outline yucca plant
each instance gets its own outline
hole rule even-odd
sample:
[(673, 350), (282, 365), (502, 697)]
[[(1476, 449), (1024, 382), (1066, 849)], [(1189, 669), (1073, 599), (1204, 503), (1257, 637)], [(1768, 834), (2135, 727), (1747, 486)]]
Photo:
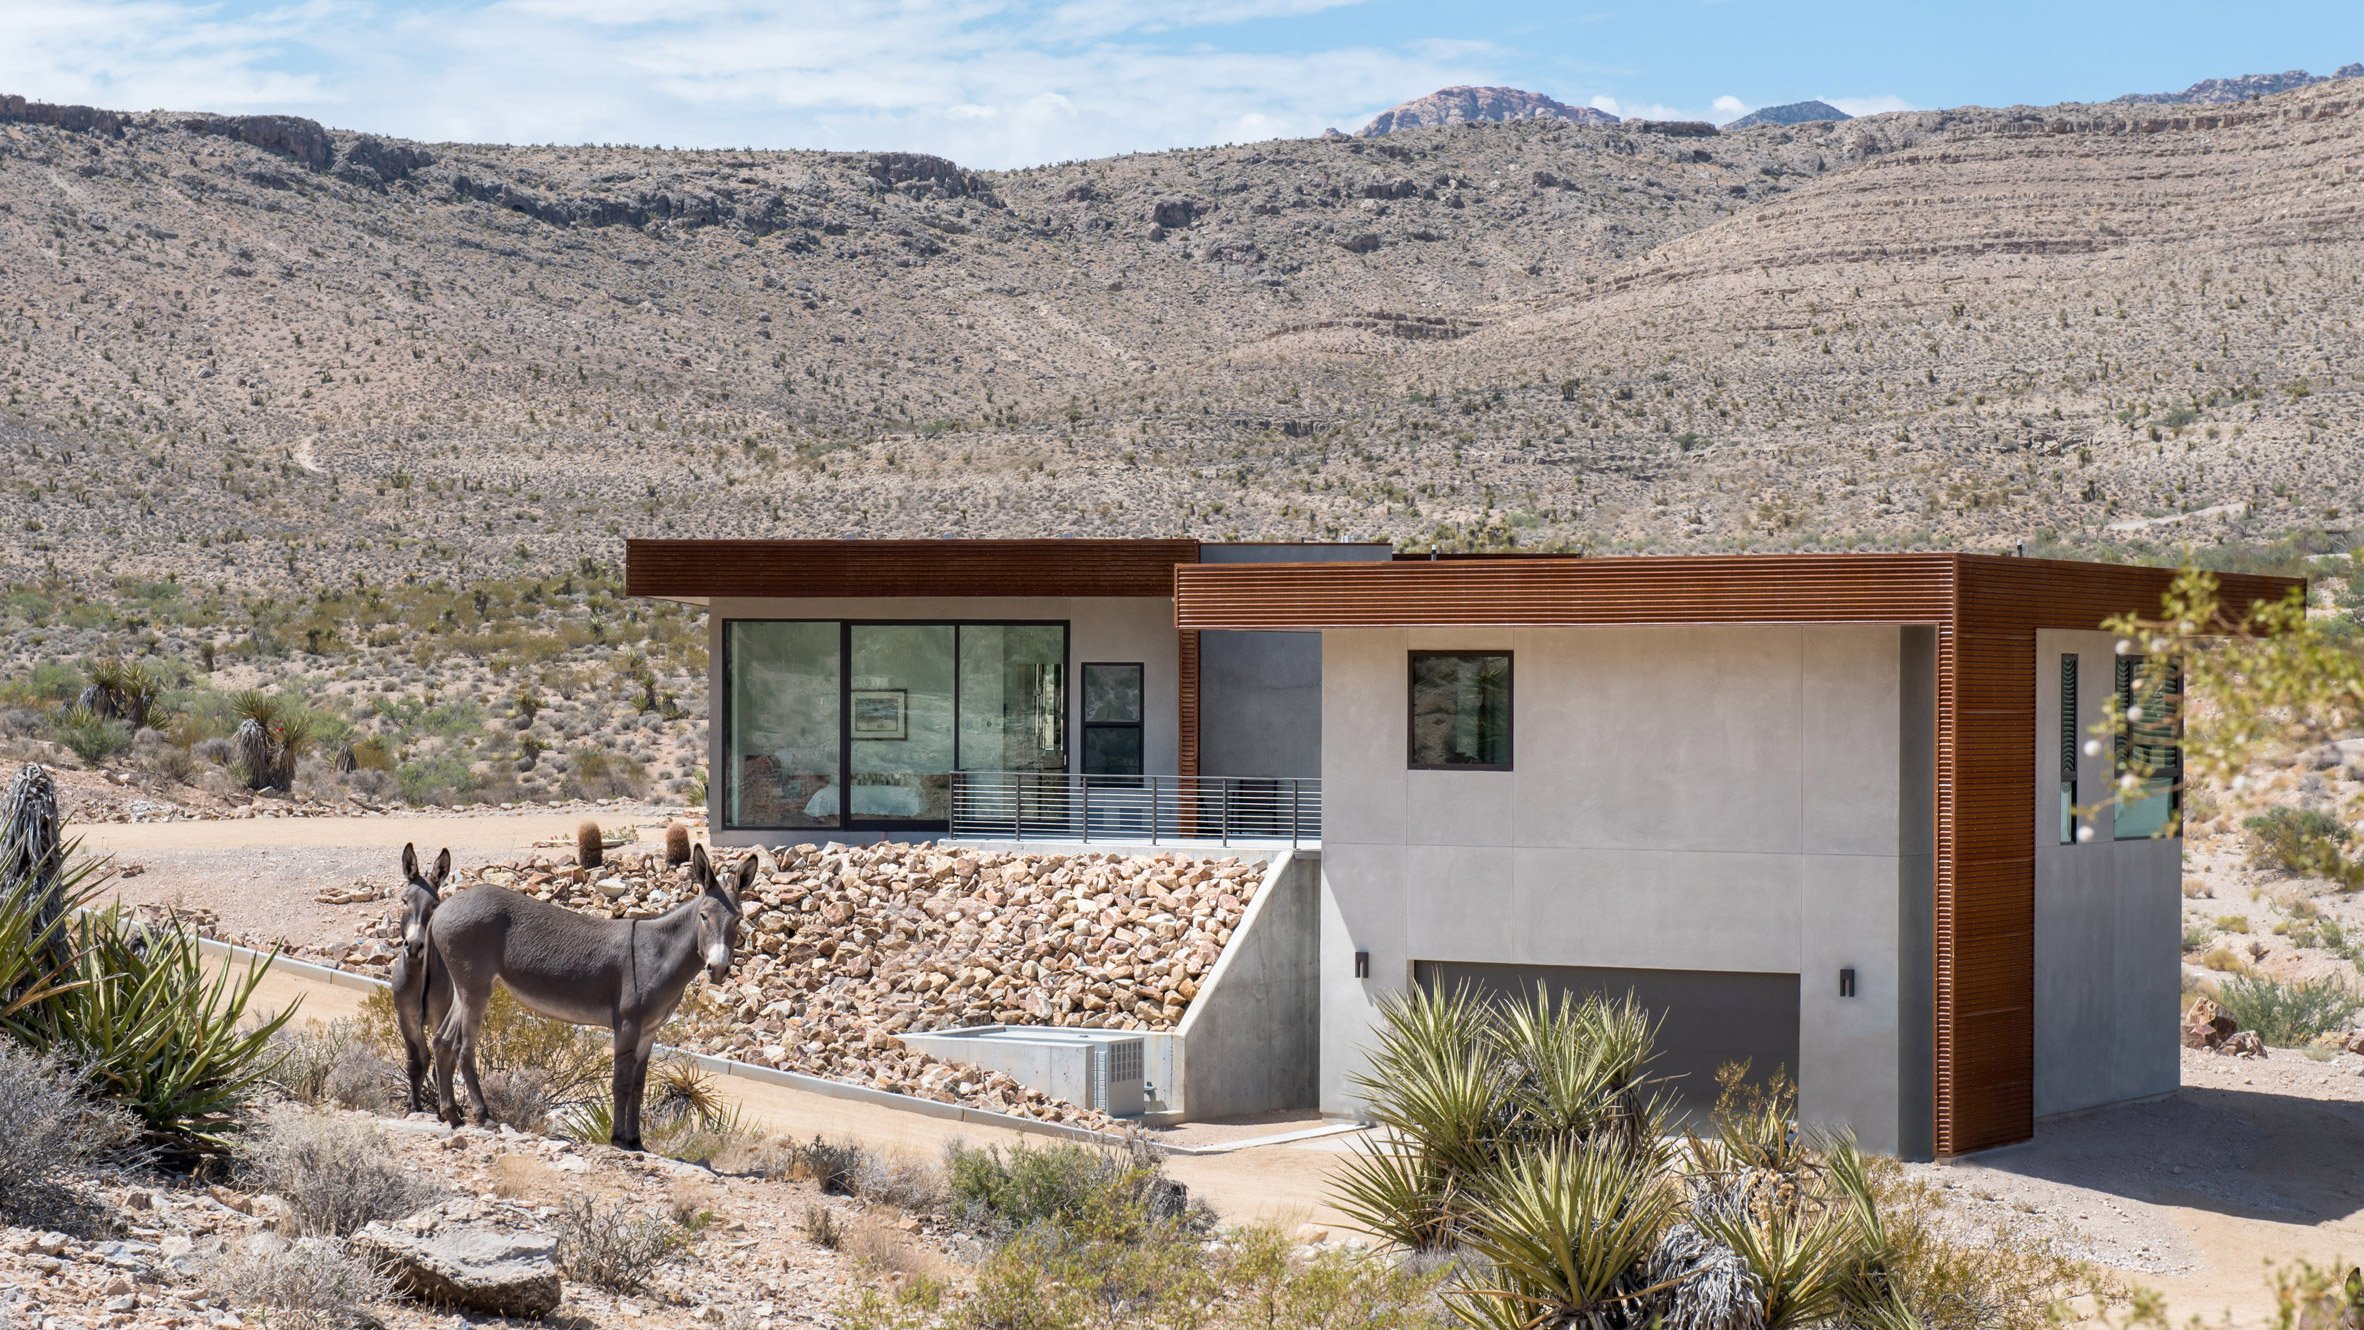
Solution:
[(11, 1019), (55, 996), (76, 981), (75, 957), (67, 927), (69, 915), (86, 900), (93, 884), (90, 865), (73, 857), (74, 846), (63, 840), (54, 780), (40, 764), (26, 764), (12, 779), (4, 801), (0, 801), (0, 1021)]
[(82, 693), (78, 705), (107, 720), (122, 720), (135, 730), (148, 724), (152, 712), (165, 690), (165, 676), (142, 661), (128, 661), (118, 657), (89, 661), (86, 666), (89, 683)]
[(228, 965), (209, 970), (196, 936), (182, 931), (142, 929), (119, 906), (80, 915), (71, 926), (79, 980), (20, 1017), (16, 1029), (29, 1042), (83, 1067), (94, 1090), (118, 1101), (142, 1120), (163, 1151), (187, 1159), (219, 1152), (240, 1124), (242, 1111), (277, 1062), (271, 1039), (296, 1012), (293, 1004), (264, 1021), (247, 1025), (247, 1012), (269, 962), (252, 963), (241, 977)]
[(1453, 1246), (1462, 1214), (1485, 1178), (1498, 1166), (1513, 1110), (1511, 1079), (1487, 1033), (1491, 1017), (1484, 1000), (1464, 986), (1452, 992), (1421, 988), (1383, 1000), (1370, 1072), (1354, 1077), (1382, 1133), (1347, 1160), (1340, 1177), (1340, 1208), (1364, 1229), (1418, 1251)]
[(1462, 1227), (1465, 1246), (1486, 1263), (1485, 1271), (1453, 1294), (1454, 1309), (1464, 1322), (1481, 1330), (1529, 1330), (1540, 1325), (1576, 1330), (1620, 1330), (1644, 1324), (1648, 1304), (1668, 1287), (1647, 1282), (1647, 1261), (1679, 1211), (1680, 1195), (1667, 1171), (1663, 1147), (1633, 1151), (1619, 1137), (1606, 1135), (1586, 1143), (1554, 1142), (1516, 1158), (1491, 1184), (1482, 1204), (1473, 1208)]

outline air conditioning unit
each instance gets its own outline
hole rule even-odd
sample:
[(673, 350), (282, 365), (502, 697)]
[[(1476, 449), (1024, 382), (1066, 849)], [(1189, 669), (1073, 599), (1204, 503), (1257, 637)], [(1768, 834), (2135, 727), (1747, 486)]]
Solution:
[[(1145, 1111), (1144, 1060), (1143, 1042), (1138, 1036), (1090, 1038), (1090, 1107), (1114, 1117), (1137, 1117)], [(1101, 1032), (1078, 1031), (1088, 1035)]]
[(947, 1060), (1005, 1072), (1033, 1090), (1120, 1118), (1141, 1117), (1147, 1109), (1145, 1038), (1137, 1032), (1037, 1026), (981, 1026), (902, 1036), (908, 1046)]

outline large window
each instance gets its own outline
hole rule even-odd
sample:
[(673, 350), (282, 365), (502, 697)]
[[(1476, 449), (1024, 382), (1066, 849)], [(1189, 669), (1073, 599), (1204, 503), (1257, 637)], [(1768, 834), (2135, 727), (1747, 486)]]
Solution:
[(2181, 672), (2179, 662), (2124, 655), (2116, 657), (2116, 695), (2123, 723), (2117, 741), (2115, 839), (2126, 840), (2173, 834), (2180, 807), (2181, 762), (2180, 741)]
[(731, 621), (724, 625), (726, 701), (722, 812), (729, 826), (772, 828), (837, 826), (837, 794), (841, 755), (840, 623)]
[(1418, 769), (1509, 770), (1512, 763), (1512, 656), (1506, 652), (1456, 652), (1414, 652), (1410, 654), (1409, 709), (1409, 766)]
[(956, 770), (1058, 771), (1066, 768), (1066, 624), (1057, 623), (848, 623), (836, 621), (728, 621), (724, 628), (723, 818), (730, 828), (768, 829), (942, 825), (949, 816), (950, 773)]
[(1137, 663), (1088, 663), (1082, 666), (1083, 710), (1083, 773), (1100, 775), (1139, 775), (1144, 773), (1144, 665)]

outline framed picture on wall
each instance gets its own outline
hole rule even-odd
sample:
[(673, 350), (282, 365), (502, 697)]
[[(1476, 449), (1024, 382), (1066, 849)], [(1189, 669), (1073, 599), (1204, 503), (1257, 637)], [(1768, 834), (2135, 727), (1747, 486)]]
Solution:
[(850, 705), (848, 730), (851, 738), (858, 740), (902, 741), (908, 738), (907, 690), (898, 688), (851, 689), (849, 696)]

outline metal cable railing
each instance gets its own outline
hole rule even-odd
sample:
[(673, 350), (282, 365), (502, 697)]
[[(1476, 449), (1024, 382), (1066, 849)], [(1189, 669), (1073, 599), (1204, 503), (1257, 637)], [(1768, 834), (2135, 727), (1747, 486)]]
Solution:
[(1307, 778), (1088, 775), (1079, 773), (960, 771), (951, 774), (949, 833), (953, 838), (1001, 840), (1105, 840), (1157, 844), (1172, 842), (1280, 842), (1296, 847), (1320, 840), (1322, 810), (1320, 780)]

